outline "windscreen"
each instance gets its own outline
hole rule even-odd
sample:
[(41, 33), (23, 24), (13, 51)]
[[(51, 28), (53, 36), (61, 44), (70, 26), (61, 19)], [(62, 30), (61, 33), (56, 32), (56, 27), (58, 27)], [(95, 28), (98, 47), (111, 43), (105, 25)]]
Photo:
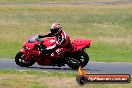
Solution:
[(28, 41), (29, 43), (40, 42), (40, 40), (38, 36), (38, 34), (31, 36)]

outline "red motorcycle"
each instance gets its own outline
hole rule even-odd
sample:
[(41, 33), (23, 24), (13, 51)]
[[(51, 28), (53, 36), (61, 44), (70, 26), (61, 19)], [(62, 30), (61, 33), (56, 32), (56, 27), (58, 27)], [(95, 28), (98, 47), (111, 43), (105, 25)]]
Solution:
[(85, 67), (87, 64), (89, 60), (89, 56), (88, 55), (85, 51), (85, 48), (89, 48), (92, 41), (90, 40), (75, 39), (72, 43), (72, 45), (74, 48), (74, 49), (62, 56), (60, 60), (60, 57), (59, 59), (55, 58), (51, 58), (51, 55), (52, 51), (50, 52), (48, 52), (42, 55), (40, 54), (39, 56), (38, 52), (43, 48), (47, 48), (45, 47), (52, 46), (55, 42), (55, 41), (54, 37), (48, 38), (44, 38), (43, 40), (39, 38), (37, 34), (35, 35), (31, 35), (28, 39), (24, 44), (22, 49), (21, 50), (21, 51), (16, 54), (15, 59), (16, 64), (22, 67), (27, 67), (32, 66), (36, 61), (39, 65), (48, 66), (59, 66), (57, 67), (65, 66), (66, 63), (70, 68), (74, 69), (78, 69), (80, 65), (83, 67)]

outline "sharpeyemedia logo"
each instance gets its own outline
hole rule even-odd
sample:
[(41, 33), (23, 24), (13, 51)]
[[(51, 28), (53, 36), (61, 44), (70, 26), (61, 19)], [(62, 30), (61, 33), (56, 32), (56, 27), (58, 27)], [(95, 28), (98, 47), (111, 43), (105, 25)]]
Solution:
[(79, 74), (77, 75), (76, 80), (78, 84), (82, 85), (86, 83), (130, 83), (131, 81), (131, 76), (128, 74), (86, 74), (85, 70), (83, 69), (82, 71), (81, 66), (78, 71), (79, 71)]

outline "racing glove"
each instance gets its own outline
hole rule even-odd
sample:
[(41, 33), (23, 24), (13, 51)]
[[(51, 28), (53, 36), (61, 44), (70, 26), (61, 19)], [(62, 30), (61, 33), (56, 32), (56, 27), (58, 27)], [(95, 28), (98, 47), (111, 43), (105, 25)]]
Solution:
[(38, 38), (44, 38), (46, 36), (44, 35), (38, 35)]

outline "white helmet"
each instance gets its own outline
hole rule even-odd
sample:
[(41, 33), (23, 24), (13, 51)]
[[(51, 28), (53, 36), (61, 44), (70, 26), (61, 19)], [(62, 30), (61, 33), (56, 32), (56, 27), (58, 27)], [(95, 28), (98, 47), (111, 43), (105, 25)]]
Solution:
[(59, 23), (53, 23), (51, 26), (50, 30), (53, 35), (56, 35), (60, 33), (61, 32), (61, 28), (62, 28)]

